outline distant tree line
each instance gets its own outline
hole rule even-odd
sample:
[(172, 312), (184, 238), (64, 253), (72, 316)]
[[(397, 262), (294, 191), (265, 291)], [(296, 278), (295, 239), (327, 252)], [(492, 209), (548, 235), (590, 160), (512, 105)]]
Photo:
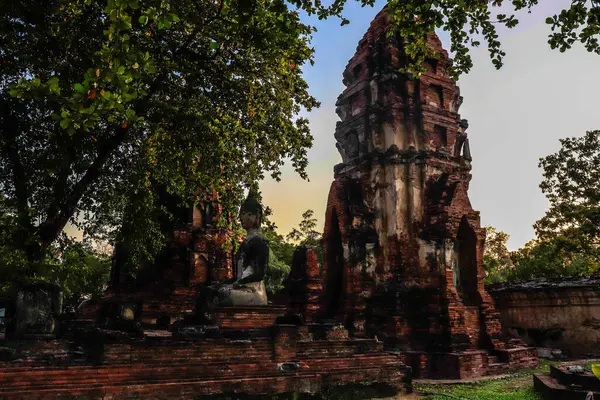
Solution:
[(534, 224), (537, 237), (524, 245), (521, 249), (509, 252), (506, 245), (510, 235), (487, 226), (487, 235), (484, 259), (484, 267), (487, 283), (535, 279), (585, 276), (597, 271), (600, 267), (600, 131), (587, 131), (585, 136), (561, 139), (561, 148), (558, 152), (540, 159), (539, 165), (543, 170), (544, 178), (540, 186), (550, 203), (550, 207), (544, 216)]
[(266, 285), (268, 294), (272, 295), (281, 289), (284, 281), (291, 269), (293, 254), (297, 246), (303, 245), (313, 247), (317, 252), (320, 261), (322, 258), (322, 249), (320, 245), (322, 234), (316, 230), (317, 221), (314, 217), (314, 211), (309, 209), (302, 214), (302, 219), (297, 228), (294, 228), (288, 235), (284, 236), (277, 232), (277, 226), (267, 218), (271, 215), (271, 211), (268, 207), (266, 211), (266, 216), (263, 228), (263, 233), (269, 241), (270, 249), (270, 254), (269, 265), (266, 272)]

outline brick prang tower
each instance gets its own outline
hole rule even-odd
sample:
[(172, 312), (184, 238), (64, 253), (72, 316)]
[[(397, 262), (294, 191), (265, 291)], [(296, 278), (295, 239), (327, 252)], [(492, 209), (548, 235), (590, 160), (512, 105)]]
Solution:
[(354, 336), (377, 336), (390, 348), (402, 352), (416, 376), (445, 377), (477, 376), (496, 372), (493, 365), (502, 364), (503, 371), (538, 362), (531, 352), (505, 340), (493, 301), (484, 288), (482, 263), (485, 233), (480, 224), (479, 212), (472, 208), (467, 194), (471, 175), (471, 157), (466, 131), (468, 124), (457, 114), (462, 100), (459, 89), (447, 73), (451, 62), (438, 37), (432, 33), (426, 38), (437, 57), (425, 61), (426, 71), (418, 79), (399, 72), (406, 64), (402, 37), (388, 34), (390, 22), (385, 8), (375, 18), (343, 73), (345, 89), (338, 99), (336, 111), (341, 120), (336, 124), (335, 137), (343, 162), (335, 167), (335, 178), (329, 193), (323, 242), (325, 295), (320, 309), (322, 317), (342, 322)]

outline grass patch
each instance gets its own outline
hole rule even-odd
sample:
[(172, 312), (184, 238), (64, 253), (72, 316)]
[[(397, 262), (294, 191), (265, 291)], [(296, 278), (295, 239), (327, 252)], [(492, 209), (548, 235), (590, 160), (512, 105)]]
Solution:
[(542, 400), (541, 396), (533, 391), (533, 374), (541, 372), (549, 372), (549, 366), (559, 363), (556, 361), (541, 360), (539, 368), (531, 370), (523, 370), (500, 379), (492, 379), (469, 383), (445, 384), (422, 384), (414, 381), (413, 386), (415, 390), (421, 392), (432, 393), (424, 398), (430, 400), (447, 400), (451, 398), (469, 400)]

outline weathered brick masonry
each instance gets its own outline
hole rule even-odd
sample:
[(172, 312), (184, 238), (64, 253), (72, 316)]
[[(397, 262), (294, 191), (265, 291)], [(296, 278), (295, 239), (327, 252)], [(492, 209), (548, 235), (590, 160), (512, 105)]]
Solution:
[[(536, 364), (537, 360), (528, 349), (510, 349), (502, 334), (497, 312), (483, 285), (482, 261), (485, 232), (480, 226), (479, 212), (472, 209), (467, 193), (470, 179), (471, 157), (465, 131), (467, 124), (457, 113), (462, 99), (455, 83), (446, 73), (451, 61), (435, 34), (428, 35), (429, 44), (439, 58), (426, 60), (426, 71), (417, 80), (397, 71), (405, 65), (402, 37), (385, 35), (390, 26), (385, 9), (375, 18), (343, 73), (346, 88), (336, 103), (339, 119), (334, 136), (343, 162), (335, 167), (335, 179), (329, 193), (323, 242), (325, 298), (322, 304), (322, 314), (339, 320), (357, 337), (376, 335), (390, 347), (403, 352), (416, 375), (461, 377), (482, 375), (504, 369)], [(495, 365), (502, 361), (521, 360), (512, 364)]]
[(505, 332), (509, 335), (520, 339), (534, 346), (561, 350), (563, 354), (580, 357), (600, 357), (600, 274), (587, 278), (555, 279), (525, 282), (511, 285), (497, 284), (487, 288), (495, 299)]

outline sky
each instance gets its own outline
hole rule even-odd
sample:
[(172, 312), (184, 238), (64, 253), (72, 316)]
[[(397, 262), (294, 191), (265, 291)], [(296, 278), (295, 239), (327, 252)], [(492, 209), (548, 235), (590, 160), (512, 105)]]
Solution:
[[(506, 53), (503, 67), (498, 71), (492, 66), (485, 46), (471, 51), (474, 65), (469, 74), (462, 76), (458, 82), (464, 101), (460, 110), (461, 116), (469, 121), (468, 133), (473, 160), (472, 179), (469, 194), (473, 207), (481, 212), (481, 225), (490, 225), (509, 234), (508, 249), (515, 250), (535, 237), (532, 224), (544, 215), (549, 204), (539, 188), (543, 173), (538, 167), (539, 158), (560, 150), (558, 138), (581, 136), (588, 130), (600, 129), (600, 113), (598, 98), (600, 79), (600, 56), (587, 53), (581, 45), (563, 53), (550, 49), (546, 39), (551, 29), (544, 23), (545, 18), (558, 12), (568, 3), (563, 0), (545, 0), (530, 13), (519, 13), (520, 25), (512, 30), (500, 29), (500, 40)], [(313, 36), (312, 44), (315, 49), (315, 66), (303, 66), (304, 76), (309, 85), (311, 94), (321, 102), (321, 107), (305, 116), (309, 119), (314, 141), (313, 148), (309, 151), (308, 182), (301, 179), (288, 163), (283, 169), (281, 183), (267, 178), (261, 184), (264, 204), (273, 210), (272, 219), (284, 235), (300, 222), (302, 213), (308, 209), (314, 210), (318, 229), (322, 231), (328, 192), (333, 178), (333, 166), (342, 161), (335, 147), (334, 131), (337, 118), (334, 105), (337, 97), (343, 90), (342, 72), (372, 20), (386, 2), (377, 1), (375, 7), (361, 8), (358, 2), (349, 0), (344, 16), (352, 22), (342, 28), (336, 19), (320, 21), (305, 16), (304, 21), (315, 25), (318, 30)], [(445, 49), (450, 47), (447, 32), (438, 32)]]

